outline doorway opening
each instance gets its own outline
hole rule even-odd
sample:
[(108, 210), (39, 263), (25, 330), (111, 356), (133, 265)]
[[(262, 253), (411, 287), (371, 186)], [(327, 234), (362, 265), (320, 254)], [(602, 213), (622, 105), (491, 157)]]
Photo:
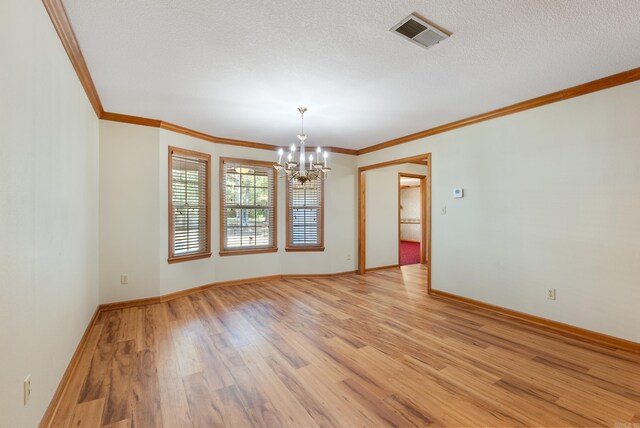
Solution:
[(401, 266), (415, 264), (426, 264), (426, 175), (411, 174), (400, 172), (398, 176), (398, 264)]
[[(374, 201), (384, 201), (384, 192), (373, 176), (368, 179), (367, 175), (391, 166), (396, 166), (404, 164), (417, 164), (426, 166), (426, 171), (424, 185), (424, 211), (421, 217), (422, 225), (422, 236), (420, 248), (422, 260), (426, 268), (426, 282), (427, 292), (431, 293), (431, 180), (432, 162), (431, 153), (412, 156), (364, 166), (358, 168), (358, 273), (363, 274), (368, 271), (387, 268), (392, 266), (386, 266), (378, 260), (372, 260), (368, 265), (368, 259), (374, 259), (389, 246), (381, 242), (378, 235), (388, 236), (386, 230), (383, 234), (379, 233), (382, 226), (377, 225), (379, 218), (367, 218), (378, 213), (379, 209), (371, 207), (367, 208), (368, 203), (367, 192), (368, 183), (372, 186), (369, 197)], [(390, 207), (388, 199), (387, 206), (382, 210), (387, 213), (396, 211), (393, 216), (397, 216), (397, 211)], [(394, 220), (398, 224), (397, 228), (388, 223), (386, 227), (390, 226), (399, 233), (399, 220)], [(392, 178), (392, 186), (388, 194), (395, 191), (395, 178)], [(394, 247), (400, 238), (392, 236), (388, 237), (394, 240)], [(393, 255), (391, 260), (395, 261), (399, 255), (398, 251), (397, 256)], [(368, 228), (373, 235), (368, 238), (367, 233)], [(373, 254), (367, 254), (368, 248)]]

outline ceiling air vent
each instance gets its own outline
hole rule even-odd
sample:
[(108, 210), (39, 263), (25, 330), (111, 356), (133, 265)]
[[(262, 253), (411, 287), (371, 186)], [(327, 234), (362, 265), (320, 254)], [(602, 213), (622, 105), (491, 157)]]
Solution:
[(437, 44), (444, 39), (450, 36), (436, 28), (432, 25), (419, 18), (413, 14), (412, 14), (390, 29), (390, 31), (426, 49)]

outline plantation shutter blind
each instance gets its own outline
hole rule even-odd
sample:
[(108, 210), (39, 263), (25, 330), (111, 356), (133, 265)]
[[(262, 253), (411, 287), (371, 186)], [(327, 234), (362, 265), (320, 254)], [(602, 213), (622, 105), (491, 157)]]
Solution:
[(322, 193), (323, 179), (309, 181), (303, 184), (294, 179), (289, 179), (287, 188), (288, 194), (288, 247), (319, 247), (323, 245), (322, 232), (322, 204), (323, 202)]
[(261, 249), (275, 248), (276, 244), (275, 232), (276, 228), (275, 221), (275, 177), (273, 167), (267, 163), (263, 164), (223, 160), (222, 189), (222, 201), (224, 201), (224, 207), (221, 214), (222, 218), (222, 251)]
[(170, 259), (191, 256), (199, 254), (210, 254), (209, 219), (209, 156), (202, 154), (202, 158), (198, 154), (171, 148), (170, 154), (171, 158), (170, 221)]

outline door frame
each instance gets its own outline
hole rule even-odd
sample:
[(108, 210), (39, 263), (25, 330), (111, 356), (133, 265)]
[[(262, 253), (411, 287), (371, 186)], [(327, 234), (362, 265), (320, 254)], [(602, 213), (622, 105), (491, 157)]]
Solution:
[(402, 177), (414, 178), (418, 178), (420, 182), (419, 186), (420, 192), (420, 264), (427, 264), (427, 257), (426, 214), (427, 211), (426, 206), (426, 175), (422, 174), (415, 174), (398, 172), (398, 264), (400, 267), (400, 255), (401, 251), (400, 247), (401, 237), (401, 189), (402, 191), (401, 180)]
[(432, 208), (431, 204), (432, 170), (432, 158), (431, 153), (418, 155), (364, 166), (358, 168), (358, 274), (364, 274), (366, 270), (366, 181), (365, 171), (382, 168), (388, 166), (409, 163), (421, 163), (427, 166), (425, 201), (426, 215), (425, 214), (426, 224), (425, 230), (426, 237), (427, 292), (431, 293), (431, 226)]

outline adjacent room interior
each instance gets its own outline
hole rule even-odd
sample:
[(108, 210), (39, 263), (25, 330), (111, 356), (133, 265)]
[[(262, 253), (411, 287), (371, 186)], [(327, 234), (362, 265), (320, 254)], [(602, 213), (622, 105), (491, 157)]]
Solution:
[(640, 427), (640, 192), (634, 183), (640, 182), (640, 4), (637, 0), (479, 1), (307, 2), (4, 0), (0, 2), (0, 244), (0, 427), (225, 427), (592, 426)]
[(426, 175), (398, 173), (399, 198), (398, 211), (398, 216), (399, 230), (398, 234), (399, 244), (399, 265), (402, 266), (414, 264), (426, 264), (426, 228), (423, 222), (427, 222), (425, 214), (427, 210), (426, 199)]

